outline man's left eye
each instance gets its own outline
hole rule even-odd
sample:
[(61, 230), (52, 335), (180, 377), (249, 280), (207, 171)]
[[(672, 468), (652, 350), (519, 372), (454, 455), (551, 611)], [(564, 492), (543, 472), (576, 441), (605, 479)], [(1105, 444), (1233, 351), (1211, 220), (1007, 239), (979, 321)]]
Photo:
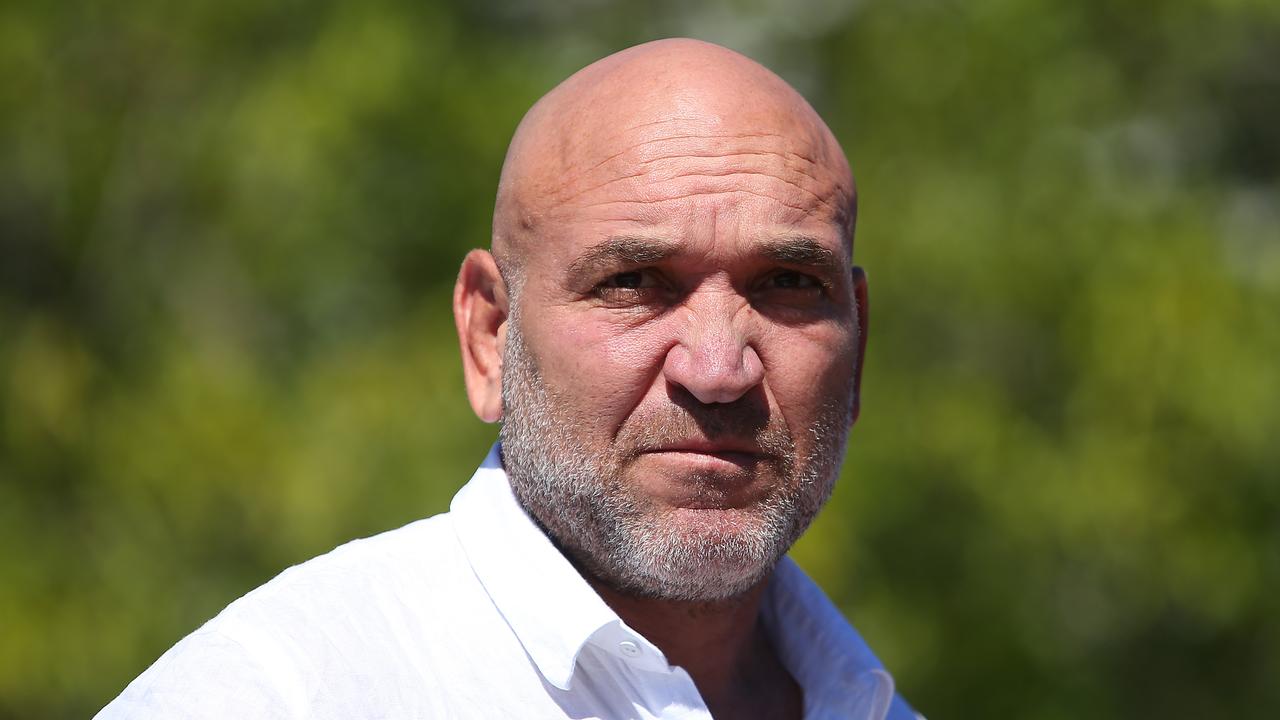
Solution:
[(824, 286), (818, 279), (810, 275), (794, 271), (782, 271), (772, 275), (769, 281), (769, 286), (776, 289), (795, 290), (820, 289)]
[(611, 287), (625, 289), (638, 289), (653, 285), (651, 278), (647, 278), (643, 272), (635, 271), (616, 274), (604, 282), (607, 287)]

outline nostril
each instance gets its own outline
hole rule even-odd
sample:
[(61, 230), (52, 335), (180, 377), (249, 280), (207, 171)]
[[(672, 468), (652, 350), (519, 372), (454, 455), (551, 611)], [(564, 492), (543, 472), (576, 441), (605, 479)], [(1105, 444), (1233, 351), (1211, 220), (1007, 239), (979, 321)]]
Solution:
[(664, 364), (664, 374), (669, 381), (680, 386), (700, 402), (705, 404), (734, 402), (760, 383), (763, 377), (763, 365), (758, 355), (750, 345), (739, 345), (735, 347), (702, 347), (695, 352), (680, 343), (669, 352)]

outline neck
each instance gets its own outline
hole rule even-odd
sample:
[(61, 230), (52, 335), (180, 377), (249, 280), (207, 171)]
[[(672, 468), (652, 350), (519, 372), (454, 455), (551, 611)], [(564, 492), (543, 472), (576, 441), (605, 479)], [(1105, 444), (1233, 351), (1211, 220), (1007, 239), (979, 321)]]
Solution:
[(688, 672), (714, 717), (799, 717), (800, 690), (779, 659), (761, 623), (760, 608), (768, 582), (762, 583), (740, 596), (723, 601), (697, 602), (641, 598), (621, 593), (593, 578), (591, 583), (604, 600), (627, 624), (663, 651), (669, 662)]

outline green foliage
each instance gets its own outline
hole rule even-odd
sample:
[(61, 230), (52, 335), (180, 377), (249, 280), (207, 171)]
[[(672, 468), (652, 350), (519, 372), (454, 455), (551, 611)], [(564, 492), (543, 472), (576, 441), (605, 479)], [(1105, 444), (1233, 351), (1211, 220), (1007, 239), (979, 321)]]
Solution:
[(504, 145), (524, 109), (559, 79), (603, 54), (653, 37), (687, 34), (735, 46), (776, 69), (811, 98), (844, 143), (861, 185), (858, 260), (871, 274), (873, 322), (863, 410), (837, 496), (795, 553), (854, 619), (919, 709), (936, 718), (1266, 717), (1280, 712), (1280, 445), (1280, 321), (1280, 5), (1262, 0), (1168, 2), (1150, 6), (1059, 0), (650, 3), (252, 3), (241, 0), (171, 4), (134, 0), (118, 4), (17, 2), (0, 7), (0, 718), (89, 716), (184, 633), (280, 570), (346, 541), (444, 510), (495, 434), (470, 416), (462, 390), (447, 296), (462, 253), (484, 243)]

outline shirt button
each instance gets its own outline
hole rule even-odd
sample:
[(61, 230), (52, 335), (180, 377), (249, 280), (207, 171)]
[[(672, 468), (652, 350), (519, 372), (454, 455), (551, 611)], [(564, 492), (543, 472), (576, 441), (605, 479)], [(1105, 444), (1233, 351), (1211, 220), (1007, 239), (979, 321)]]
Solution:
[(623, 641), (619, 643), (619, 648), (623, 655), (632, 658), (637, 657), (641, 654), (641, 650), (633, 641)]

